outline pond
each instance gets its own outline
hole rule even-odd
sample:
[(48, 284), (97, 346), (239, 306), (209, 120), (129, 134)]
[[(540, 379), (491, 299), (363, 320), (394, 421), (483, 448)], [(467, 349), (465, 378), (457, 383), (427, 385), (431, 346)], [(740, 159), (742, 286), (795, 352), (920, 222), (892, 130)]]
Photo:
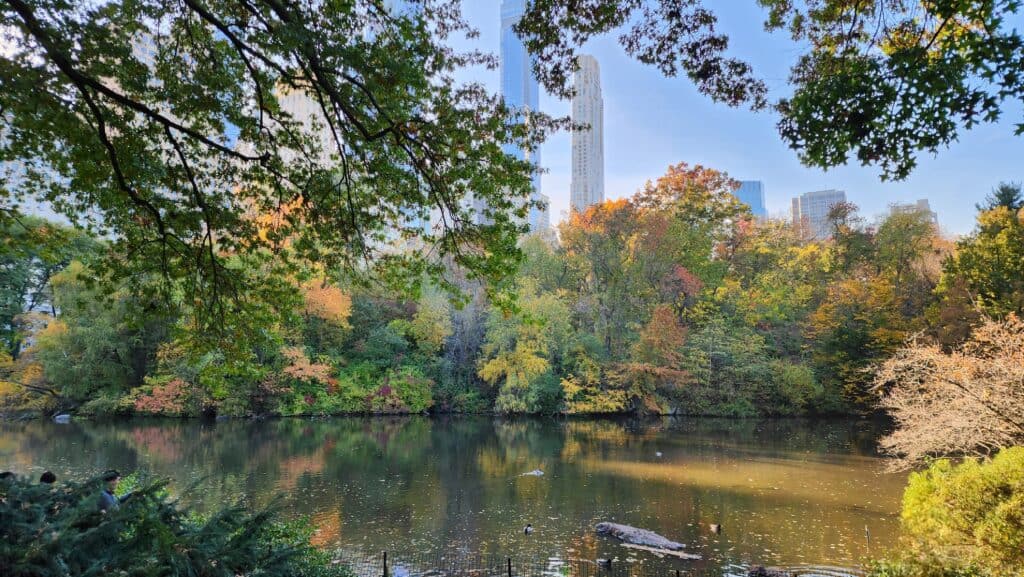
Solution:
[[(617, 564), (685, 574), (741, 574), (749, 564), (819, 568), (821, 574), (854, 574), (836, 567), (855, 568), (897, 541), (899, 504), (906, 475), (888, 473), (874, 449), (881, 425), (863, 419), (842, 421), (673, 419), (651, 420), (509, 420), (486, 418), (409, 417), (403, 418), (363, 418), (201, 421), (36, 422), (0, 424), (0, 469), (36, 475), (48, 468), (62, 478), (83, 479), (109, 468), (171, 478), (177, 495), (203, 509), (238, 500), (254, 506), (267, 505), (278, 495), (287, 514), (307, 518), (316, 527), (315, 542), (338, 548), (351, 559), (377, 560), (383, 551), (389, 552), (393, 574), (417, 573), (457, 559), (512, 558), (524, 566), (537, 563), (556, 568), (568, 560), (590, 563), (609, 557)], [(687, 551), (702, 555), (700, 562), (658, 557), (595, 535), (592, 526), (606, 520), (646, 528), (687, 545)], [(529, 522), (535, 529), (531, 535), (522, 531)], [(710, 524), (721, 525), (721, 533), (711, 532)], [(544, 475), (523, 475), (538, 469)]]

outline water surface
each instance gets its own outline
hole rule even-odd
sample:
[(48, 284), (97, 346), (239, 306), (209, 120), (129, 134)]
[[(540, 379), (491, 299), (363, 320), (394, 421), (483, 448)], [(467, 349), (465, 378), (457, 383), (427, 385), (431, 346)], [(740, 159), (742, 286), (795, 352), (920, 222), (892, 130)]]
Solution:
[[(374, 556), (386, 550), (414, 571), (417, 558), (487, 556), (528, 559), (557, 564), (560, 560), (609, 558), (661, 570), (698, 570), (716, 574), (737, 574), (750, 563), (796, 567), (805, 565), (854, 567), (896, 541), (899, 502), (906, 476), (886, 473), (884, 461), (874, 453), (879, 426), (867, 421), (755, 421), (667, 419), (650, 422), (587, 420), (556, 421), (410, 417), (366, 419), (292, 419), (217, 422), (142, 420), (58, 425), (47, 421), (0, 425), (0, 468), (35, 475), (48, 468), (63, 478), (83, 479), (109, 468), (169, 477), (179, 493), (199, 482), (183, 499), (205, 508), (236, 500), (262, 506), (281, 494), (286, 514), (306, 517), (317, 527), (316, 542), (341, 548), (348, 556)], [(605, 519), (654, 530), (704, 556), (703, 561), (662, 560), (594, 535), (592, 525)], [(522, 534), (527, 522), (537, 529), (531, 536)], [(709, 524), (721, 524), (721, 534), (709, 532)], [(544, 476), (522, 475), (538, 468)]]

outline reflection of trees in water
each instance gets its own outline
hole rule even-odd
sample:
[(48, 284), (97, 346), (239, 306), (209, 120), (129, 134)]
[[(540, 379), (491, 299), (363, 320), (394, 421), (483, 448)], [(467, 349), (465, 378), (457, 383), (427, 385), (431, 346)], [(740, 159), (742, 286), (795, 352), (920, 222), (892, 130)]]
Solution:
[[(876, 479), (864, 466), (873, 448), (870, 422), (753, 421), (673, 419), (540, 421), (525, 419), (395, 417), (371, 419), (291, 419), (217, 422), (137, 420), (117, 423), (29, 424), (4, 426), (5, 461), (46, 466), (60, 461), (65, 471), (96, 472), (110, 466), (125, 470), (143, 467), (153, 474), (171, 477), (179, 490), (204, 477), (199, 489), (185, 498), (215, 505), (240, 499), (262, 505), (283, 491), (286, 511), (311, 517), (320, 543), (342, 542), (371, 551), (450, 550), (542, 557), (577, 549), (576, 557), (627, 556), (620, 547), (591, 535), (594, 522), (609, 519), (645, 527), (727, 559), (772, 562), (821, 562), (857, 556), (866, 524), (880, 543), (892, 535), (896, 519), (880, 516), (878, 503), (859, 509), (854, 503), (882, 498), (897, 502), (900, 480), (875, 488), (863, 485)], [(723, 523), (725, 536), (710, 536), (707, 523)], [(848, 499), (830, 499), (815, 492), (849, 491)], [(539, 530), (527, 540), (521, 530), (528, 521)], [(545, 471), (543, 478), (520, 476), (534, 467)], [(777, 489), (766, 484), (777, 478), (789, 481)]]

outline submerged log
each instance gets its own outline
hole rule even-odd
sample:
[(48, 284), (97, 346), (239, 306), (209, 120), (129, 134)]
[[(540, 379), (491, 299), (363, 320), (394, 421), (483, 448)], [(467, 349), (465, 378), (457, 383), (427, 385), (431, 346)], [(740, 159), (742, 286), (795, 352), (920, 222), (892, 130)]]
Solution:
[(763, 566), (753, 566), (748, 573), (748, 577), (791, 577), (790, 573), (779, 569), (771, 568), (767, 568)]
[(702, 559), (701, 555), (686, 553), (681, 551), (658, 548), (651, 547), (629, 543), (622, 543), (622, 547), (650, 552), (660, 557), (667, 555), (686, 560), (700, 560)]
[(627, 543), (645, 546), (663, 550), (677, 551), (686, 547), (681, 543), (675, 542), (668, 539), (651, 531), (620, 524), (607, 522), (600, 522), (595, 527), (596, 532), (600, 534), (605, 534), (619, 539)]

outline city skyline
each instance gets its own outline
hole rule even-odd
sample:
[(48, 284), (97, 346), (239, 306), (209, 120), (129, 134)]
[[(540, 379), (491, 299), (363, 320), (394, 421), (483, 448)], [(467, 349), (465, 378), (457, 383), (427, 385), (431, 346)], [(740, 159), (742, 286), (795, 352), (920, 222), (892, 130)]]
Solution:
[[(927, 195), (946, 233), (967, 234), (974, 228), (976, 206), (1000, 181), (1024, 181), (1019, 159), (1024, 157), (1024, 138), (1013, 136), (1014, 125), (1024, 113), (1023, 106), (1008, 105), (1001, 123), (979, 124), (938, 155), (921, 154), (917, 168), (905, 182), (881, 182), (878, 167), (862, 167), (854, 157), (848, 165), (826, 171), (801, 165), (797, 154), (782, 142), (776, 129), (777, 115), (769, 111), (757, 112), (716, 103), (700, 93), (686, 77), (667, 78), (657, 69), (640, 63), (624, 53), (613, 33), (588, 42), (579, 52), (592, 55), (600, 62), (604, 114), (605, 199), (630, 197), (649, 180), (656, 180), (671, 165), (682, 161), (722, 170), (733, 177), (762, 181), (766, 188), (766, 211), (771, 218), (788, 218), (791, 198), (808, 191), (833, 188), (846, 190), (868, 220), (887, 214), (891, 202), (912, 202)], [(762, 26), (767, 13), (754, 3), (729, 3), (714, 7), (719, 19), (716, 29), (730, 38), (729, 53), (750, 62), (756, 75), (767, 80), (773, 98), (787, 95), (789, 69), (799, 54), (799, 46), (783, 33), (767, 33)], [(572, 169), (571, 134), (565, 131), (551, 135), (542, 147), (542, 189), (551, 199), (551, 215), (569, 214)], [(500, 41), (499, 3), (462, 2), (465, 19), (481, 33), (476, 39), (453, 42), (457, 48), (497, 52)], [(459, 72), (460, 80), (479, 82), (496, 91), (500, 88), (500, 74), (480, 67)], [(539, 109), (555, 116), (571, 116), (571, 103), (540, 91)]]

